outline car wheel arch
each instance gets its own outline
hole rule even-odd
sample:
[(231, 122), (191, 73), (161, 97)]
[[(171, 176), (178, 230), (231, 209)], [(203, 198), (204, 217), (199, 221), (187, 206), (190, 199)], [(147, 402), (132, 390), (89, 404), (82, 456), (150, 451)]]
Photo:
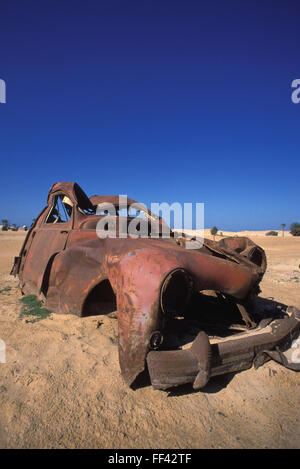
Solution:
[(80, 312), (80, 316), (85, 317), (85, 316), (101, 314), (107, 314), (117, 310), (117, 296), (108, 277), (103, 277), (99, 279), (92, 283), (83, 299)]

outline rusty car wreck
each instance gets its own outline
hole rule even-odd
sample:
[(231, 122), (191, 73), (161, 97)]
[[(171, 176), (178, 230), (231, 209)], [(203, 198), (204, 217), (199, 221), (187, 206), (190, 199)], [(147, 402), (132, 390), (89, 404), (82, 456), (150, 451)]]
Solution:
[[(187, 240), (194, 242), (193, 237), (176, 237), (170, 228), (170, 237), (161, 236), (164, 221), (158, 216), (158, 232), (154, 238), (109, 237), (98, 238), (96, 230), (97, 224), (103, 215), (96, 211), (100, 203), (107, 202), (116, 206), (116, 217), (121, 217), (117, 196), (94, 196), (89, 198), (75, 182), (54, 183), (49, 193), (46, 205), (28, 232), (19, 256), (15, 258), (12, 274), (19, 277), (22, 294), (33, 294), (42, 299), (48, 309), (55, 313), (69, 313), (81, 316), (117, 312), (119, 360), (122, 375), (127, 385), (132, 386), (143, 372), (148, 374), (155, 389), (165, 389), (191, 382), (194, 389), (202, 389), (213, 376), (259, 366), (271, 358), (293, 370), (300, 370), (299, 360), (292, 360), (293, 344), (297, 343), (300, 330), (300, 310), (259, 298), (260, 286), (267, 264), (264, 250), (246, 237), (228, 237), (216, 242), (205, 238), (202, 247), (186, 249)], [(149, 219), (154, 216), (149, 210), (146, 215)], [(134, 202), (128, 198), (128, 205)], [(130, 218), (128, 213), (125, 222)]]

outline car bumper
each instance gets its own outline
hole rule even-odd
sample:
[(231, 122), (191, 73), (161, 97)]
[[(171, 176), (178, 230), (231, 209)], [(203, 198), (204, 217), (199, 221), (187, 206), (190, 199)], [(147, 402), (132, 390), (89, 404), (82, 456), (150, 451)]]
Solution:
[(192, 383), (194, 389), (200, 389), (204, 387), (211, 377), (250, 368), (253, 364), (257, 368), (269, 359), (273, 359), (290, 369), (300, 370), (300, 311), (294, 307), (288, 307), (285, 318), (272, 320), (262, 320), (256, 329), (231, 336), (223, 340), (210, 341), (206, 333), (202, 331), (198, 334), (190, 348), (185, 350), (163, 351), (150, 351), (147, 356), (147, 364), (151, 382), (154, 388), (163, 390), (184, 384)]

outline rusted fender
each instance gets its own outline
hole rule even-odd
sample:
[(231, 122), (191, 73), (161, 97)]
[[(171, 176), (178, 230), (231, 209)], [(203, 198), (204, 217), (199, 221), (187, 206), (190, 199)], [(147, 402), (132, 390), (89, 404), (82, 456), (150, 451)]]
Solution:
[[(120, 251), (120, 239), (117, 243), (111, 239), (107, 241), (110, 246), (107, 258), (107, 273), (117, 297), (119, 336), (119, 357), (122, 374), (127, 384), (131, 385), (135, 379), (145, 368), (145, 359), (150, 347), (151, 336), (163, 327), (163, 316), (161, 312), (159, 303), (160, 293), (164, 281), (172, 271), (181, 268), (187, 271), (193, 280), (195, 290), (212, 289), (243, 299), (249, 292), (258, 279), (244, 267), (227, 261), (200, 253), (194, 253), (178, 247), (170, 246), (160, 241), (138, 240), (127, 240), (125, 252)], [(127, 248), (131, 245), (131, 249)]]
[(52, 265), (46, 301), (46, 307), (56, 313), (70, 314), (82, 315), (84, 302), (91, 290), (103, 280), (107, 279), (105, 245), (104, 241), (97, 238), (83, 243), (77, 244), (57, 254)]

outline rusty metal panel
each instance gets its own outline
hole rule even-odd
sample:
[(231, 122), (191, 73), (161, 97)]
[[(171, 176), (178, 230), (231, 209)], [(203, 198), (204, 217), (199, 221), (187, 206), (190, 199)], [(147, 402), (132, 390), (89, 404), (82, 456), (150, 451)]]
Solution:
[[(277, 320), (269, 331), (252, 336), (252, 331), (247, 331), (243, 339), (212, 344), (204, 332), (199, 334), (189, 350), (161, 350), (169, 315), (184, 315), (191, 296), (207, 289), (235, 302), (239, 307), (246, 324), (257, 332), (257, 325), (251, 316), (251, 307), (266, 269), (266, 257), (264, 251), (248, 238), (229, 237), (217, 242), (206, 239), (201, 249), (185, 250), (186, 237), (166, 239), (162, 237), (156, 238), (97, 238), (96, 225), (100, 218), (96, 215), (95, 206), (103, 201), (118, 204), (118, 196), (94, 196), (89, 199), (76, 182), (54, 183), (48, 195), (47, 206), (41, 213), (27, 235), (19, 257), (14, 265), (12, 273), (19, 276), (22, 291), (40, 295), (50, 310), (57, 313), (83, 314), (90, 298), (100, 303), (97, 311), (101, 312), (101, 301), (113, 295), (116, 301), (118, 324), (119, 358), (122, 375), (127, 385), (131, 385), (145, 368), (147, 359), (152, 384), (160, 389), (193, 381), (195, 390), (203, 387), (210, 376), (250, 366), (258, 350), (271, 350), (278, 342), (278, 330), (284, 331), (284, 336), (298, 327), (299, 319), (297, 315)], [(68, 199), (70, 220), (64, 223), (47, 221), (55, 199), (59, 194)], [(128, 204), (134, 203), (133, 199), (127, 199)]]

